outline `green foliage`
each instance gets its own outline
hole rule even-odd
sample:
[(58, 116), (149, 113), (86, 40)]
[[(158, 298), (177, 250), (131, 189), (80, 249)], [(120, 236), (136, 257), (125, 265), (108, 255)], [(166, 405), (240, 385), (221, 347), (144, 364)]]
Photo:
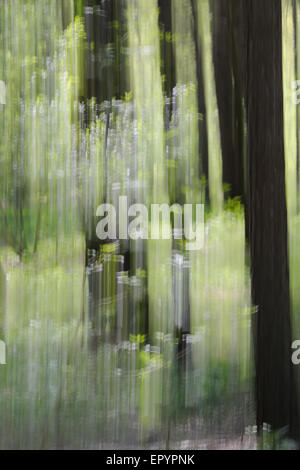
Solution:
[[(198, 115), (195, 46), (192, 31), (192, 13), (188, 2), (174, 0), (172, 13), (173, 31), (165, 34), (165, 41), (173, 46), (176, 59), (176, 84), (169, 120), (165, 118), (166, 101), (163, 93), (157, 1), (153, 0), (126, 1), (127, 42), (128, 90), (122, 99), (99, 104), (95, 97), (80, 103), (86, 95), (86, 60), (88, 51), (96, 54), (96, 41), (88, 42), (84, 15), (85, 1), (36, 0), (4, 0), (0, 3), (1, 77), (6, 85), (6, 105), (0, 105), (0, 160), (1, 286), (0, 329), (7, 345), (7, 366), (0, 368), (1, 448), (93, 447), (110, 438), (120, 442), (129, 434), (134, 442), (145, 442), (150, 435), (176, 423), (189, 410), (194, 410), (198, 419), (206, 418), (202, 408), (218, 406), (225, 400), (228, 404), (248, 388), (251, 375), (249, 319), (251, 314), (249, 275), (246, 269), (243, 207), (239, 198), (228, 198), (224, 206), (221, 172), (220, 140), (212, 62), (212, 50), (208, 3), (198, 13), (200, 42), (202, 48), (209, 141), (209, 181), (203, 173), (199, 145), (199, 121), (205, 118)], [(86, 242), (94, 241), (96, 208), (103, 202), (114, 203), (121, 194), (148, 205), (155, 202), (205, 203), (208, 185), (211, 202), (205, 206), (205, 246), (194, 254), (185, 250), (185, 244), (168, 240), (150, 240), (140, 243), (130, 241), (130, 271), (126, 272), (119, 267), (125, 251), (123, 241), (103, 244), (95, 256), (93, 268), (85, 269)], [(98, 268), (102, 276), (96, 287), (101, 293), (97, 299), (91, 297), (88, 271)], [(114, 20), (110, 28), (116, 36), (121, 30), (121, 21)], [(185, 334), (183, 326), (187, 310), (190, 318), (189, 333)]]

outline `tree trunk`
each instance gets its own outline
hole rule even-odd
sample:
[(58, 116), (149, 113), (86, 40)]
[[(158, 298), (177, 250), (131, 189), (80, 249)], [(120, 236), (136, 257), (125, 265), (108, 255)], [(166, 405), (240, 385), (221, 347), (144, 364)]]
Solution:
[(289, 433), (295, 435), (296, 415), (296, 392), (291, 360), (290, 286), (289, 281), (286, 198), (285, 183), (283, 108), (282, 67), (282, 47), (281, 0), (246, 0), (248, 26), (247, 95), (249, 178), (250, 239), (252, 286), (252, 295), (256, 311), (254, 315), (254, 326), (256, 381), (257, 423), (260, 428), (263, 423), (269, 423), (275, 430), (289, 425)]
[[(198, 108), (198, 112), (201, 117), (199, 120), (198, 129), (199, 127), (199, 150), (201, 169), (201, 174), (205, 174), (204, 175), (207, 181), (209, 177), (208, 172), (208, 150), (207, 133), (206, 110), (204, 92), (203, 74), (199, 41), (198, 21), (196, 0), (191, 0), (192, 13), (193, 19), (193, 33), (195, 46), (196, 62), (197, 84), (197, 92)], [(208, 186), (206, 187), (207, 192), (206, 196), (208, 200)]]
[(245, 184), (245, 171), (244, 126), (245, 122), (244, 103), (245, 49), (245, 25), (243, 4), (234, 0), (213, 0), (213, 46), (217, 96), (219, 113), (223, 163), (223, 183), (230, 184), (230, 190), (225, 191), (232, 197), (241, 196), (246, 203)]
[(220, 127), (223, 163), (223, 183), (230, 184), (229, 196), (235, 196), (243, 194), (238, 186), (239, 182), (238, 174), (236, 175), (234, 147), (233, 136), (234, 138), (233, 127), (233, 91), (232, 68), (232, 59), (230, 35), (229, 8), (228, 0), (213, 0), (212, 4), (213, 8), (213, 49), (217, 97), (220, 121)]

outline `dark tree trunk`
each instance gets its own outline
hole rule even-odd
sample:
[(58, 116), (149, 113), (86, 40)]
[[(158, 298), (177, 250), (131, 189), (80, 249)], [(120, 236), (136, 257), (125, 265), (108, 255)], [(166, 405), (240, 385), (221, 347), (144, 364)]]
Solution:
[(122, 51), (126, 43), (126, 31), (125, 4), (124, 0), (86, 0), (84, 11), (87, 40), (86, 63), (87, 98), (95, 97), (99, 103), (112, 100), (114, 98), (121, 99), (127, 90), (126, 73), (126, 58)]
[(254, 318), (256, 381), (257, 423), (260, 428), (263, 423), (269, 423), (274, 430), (288, 425), (291, 434), (295, 434), (296, 416), (296, 393), (291, 360), (290, 290), (289, 281), (287, 223), (287, 211), (286, 206), (283, 119), (282, 55), (281, 0), (246, 0), (248, 26), (247, 93), (249, 180), (250, 238), (253, 305), (258, 306)]
[(164, 84), (164, 91), (167, 96), (171, 97), (173, 89), (176, 85), (175, 59), (174, 54), (172, 38), (172, 9), (171, 0), (158, 0), (159, 14), (159, 23), (161, 34), (161, 49), (162, 69), (162, 73), (165, 77)]
[(241, 192), (238, 187), (239, 181), (235, 174), (235, 166), (233, 122), (233, 90), (232, 67), (232, 59), (230, 33), (229, 12), (229, 5), (227, 0), (213, 0), (212, 4), (213, 8), (213, 51), (217, 97), (219, 113), (221, 139), (223, 162), (223, 182), (229, 184), (231, 188), (230, 192), (230, 196), (241, 195)]
[(219, 113), (223, 163), (223, 182), (231, 185), (228, 193), (231, 197), (240, 196), (246, 201), (245, 189), (244, 132), (244, 110), (243, 105), (245, 88), (243, 86), (245, 71), (244, 63), (245, 51), (245, 33), (242, 2), (227, 0), (213, 0), (212, 4), (213, 10), (213, 50), (217, 96)]

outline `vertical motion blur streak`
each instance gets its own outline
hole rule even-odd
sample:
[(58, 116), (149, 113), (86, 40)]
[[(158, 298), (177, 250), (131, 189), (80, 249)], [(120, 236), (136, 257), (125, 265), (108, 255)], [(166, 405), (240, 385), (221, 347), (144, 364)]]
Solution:
[[(256, 447), (251, 322), (256, 307), (252, 307), (247, 225), (246, 98), (240, 64), (235, 62), (241, 54), (236, 6), (220, 0), (224, 8), (217, 8), (215, 0), (0, 0), (0, 340), (5, 343), (5, 364), (0, 364), (0, 449), (220, 448)], [(288, 0), (283, 7), (283, 41), (286, 174), (290, 253), (291, 288), (293, 312), (297, 310), (297, 247), (299, 167), (297, 162), (298, 122), (297, 108), (289, 106), (290, 84), (297, 76), (294, 39), (299, 28)], [(204, 243), (199, 250), (188, 250), (186, 238), (152, 239), (119, 236), (119, 212), (129, 222), (133, 219), (119, 203), (126, 197), (128, 207), (142, 203), (150, 218), (152, 204), (204, 205)], [(110, 204), (117, 212), (117, 237), (98, 238), (97, 228), (100, 204)], [(230, 65), (224, 68), (228, 101), (223, 105), (218, 53), (223, 38), (229, 49)], [(226, 119), (231, 119), (232, 137), (225, 139)], [(166, 227), (174, 234), (174, 213)], [(224, 148), (230, 140), (233, 149)]]

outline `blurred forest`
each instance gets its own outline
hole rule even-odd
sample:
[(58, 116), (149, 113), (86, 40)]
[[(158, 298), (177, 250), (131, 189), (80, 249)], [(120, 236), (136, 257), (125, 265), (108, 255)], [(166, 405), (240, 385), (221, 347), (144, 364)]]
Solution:
[[(41, 449), (162, 448), (166, 449), (245, 448), (295, 448), (299, 439), (300, 371), (291, 362), (293, 340), (300, 338), (300, 190), (300, 108), (294, 100), (300, 78), (300, 0), (0, 0), (0, 340), (5, 343), (5, 364), (0, 365), (0, 449)], [(119, 196), (127, 196), (129, 204), (205, 204), (205, 241), (201, 251), (188, 251), (185, 240), (98, 240), (96, 208), (105, 202), (118, 206)]]

